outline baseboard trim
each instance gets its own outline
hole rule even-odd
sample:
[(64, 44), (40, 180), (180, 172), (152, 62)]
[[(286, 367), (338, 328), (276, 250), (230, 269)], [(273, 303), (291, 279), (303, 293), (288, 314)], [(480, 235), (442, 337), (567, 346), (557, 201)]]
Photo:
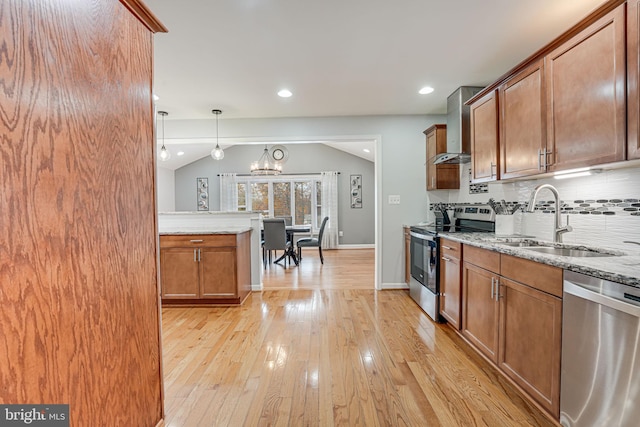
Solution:
[(340, 244), (337, 249), (348, 249), (346, 250), (355, 249), (373, 249), (375, 248), (375, 244)]
[(259, 292), (263, 291), (263, 287), (262, 283), (258, 284), (252, 284), (251, 287), (251, 291)]
[(409, 287), (406, 283), (402, 282), (403, 283), (382, 283), (381, 288), (383, 290), (407, 290), (410, 288)]
[(165, 423), (163, 418), (161, 419), (160, 419), (156, 425), (156, 427), (165, 427)]

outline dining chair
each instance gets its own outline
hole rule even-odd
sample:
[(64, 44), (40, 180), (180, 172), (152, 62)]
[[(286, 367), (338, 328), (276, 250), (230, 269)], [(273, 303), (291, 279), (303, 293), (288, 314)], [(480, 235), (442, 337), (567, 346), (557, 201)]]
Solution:
[(285, 220), (285, 225), (288, 226), (292, 226), (292, 216), (288, 215), (290, 216), (276, 216), (273, 218), (281, 218)]
[(317, 238), (311, 237), (298, 239), (296, 243), (297, 246), (298, 260), (302, 259), (302, 247), (318, 247), (320, 259), (322, 264), (324, 263), (322, 251), (322, 241), (325, 228), (327, 222), (330, 217), (325, 217), (322, 221), (318, 236)]
[[(267, 251), (270, 263), (272, 259), (271, 250), (282, 250), (286, 253), (291, 250), (291, 242), (287, 240), (287, 235), (285, 225), (285, 220), (281, 218), (265, 218), (263, 221), (263, 230), (264, 232), (262, 248), (263, 246), (263, 260), (264, 268), (266, 268)], [(285, 268), (288, 256), (284, 256)]]

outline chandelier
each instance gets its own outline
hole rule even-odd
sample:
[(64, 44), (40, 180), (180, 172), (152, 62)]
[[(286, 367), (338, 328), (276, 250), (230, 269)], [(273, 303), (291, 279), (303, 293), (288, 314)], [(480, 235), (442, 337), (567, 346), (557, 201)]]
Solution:
[(251, 175), (279, 175), (282, 171), (282, 165), (274, 160), (271, 155), (266, 145), (265, 146), (263, 153), (259, 159), (251, 164)]

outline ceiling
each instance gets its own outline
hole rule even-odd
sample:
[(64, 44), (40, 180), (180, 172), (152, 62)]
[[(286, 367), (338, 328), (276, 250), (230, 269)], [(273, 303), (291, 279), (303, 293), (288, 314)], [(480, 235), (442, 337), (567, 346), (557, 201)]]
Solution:
[[(365, 115), (442, 114), (446, 109), (446, 97), (461, 85), (485, 86), (559, 35), (605, 1), (602, 0), (315, 0), (144, 0), (170, 33), (155, 35), (154, 92), (158, 96), (157, 109), (169, 112), (168, 121), (178, 119), (215, 119), (210, 110), (217, 108), (224, 110), (219, 122), (229, 118), (315, 117)], [(285, 87), (294, 93), (290, 98), (279, 98), (276, 93)], [(424, 86), (434, 87), (433, 93), (421, 96), (417, 91)]]

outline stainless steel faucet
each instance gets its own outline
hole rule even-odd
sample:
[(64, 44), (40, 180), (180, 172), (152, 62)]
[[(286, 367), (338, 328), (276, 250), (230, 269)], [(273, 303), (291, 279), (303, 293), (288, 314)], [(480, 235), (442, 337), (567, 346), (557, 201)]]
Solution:
[(569, 224), (569, 218), (567, 215), (567, 222), (566, 226), (560, 226), (561, 220), (560, 210), (561, 210), (559, 195), (556, 188), (549, 184), (542, 184), (537, 186), (531, 194), (530, 199), (526, 208), (526, 212), (534, 212), (535, 208), (535, 203), (538, 193), (543, 189), (547, 188), (553, 193), (554, 197), (555, 205), (554, 228), (554, 242), (562, 242), (562, 234), (568, 232), (572, 231), (572, 227)]

